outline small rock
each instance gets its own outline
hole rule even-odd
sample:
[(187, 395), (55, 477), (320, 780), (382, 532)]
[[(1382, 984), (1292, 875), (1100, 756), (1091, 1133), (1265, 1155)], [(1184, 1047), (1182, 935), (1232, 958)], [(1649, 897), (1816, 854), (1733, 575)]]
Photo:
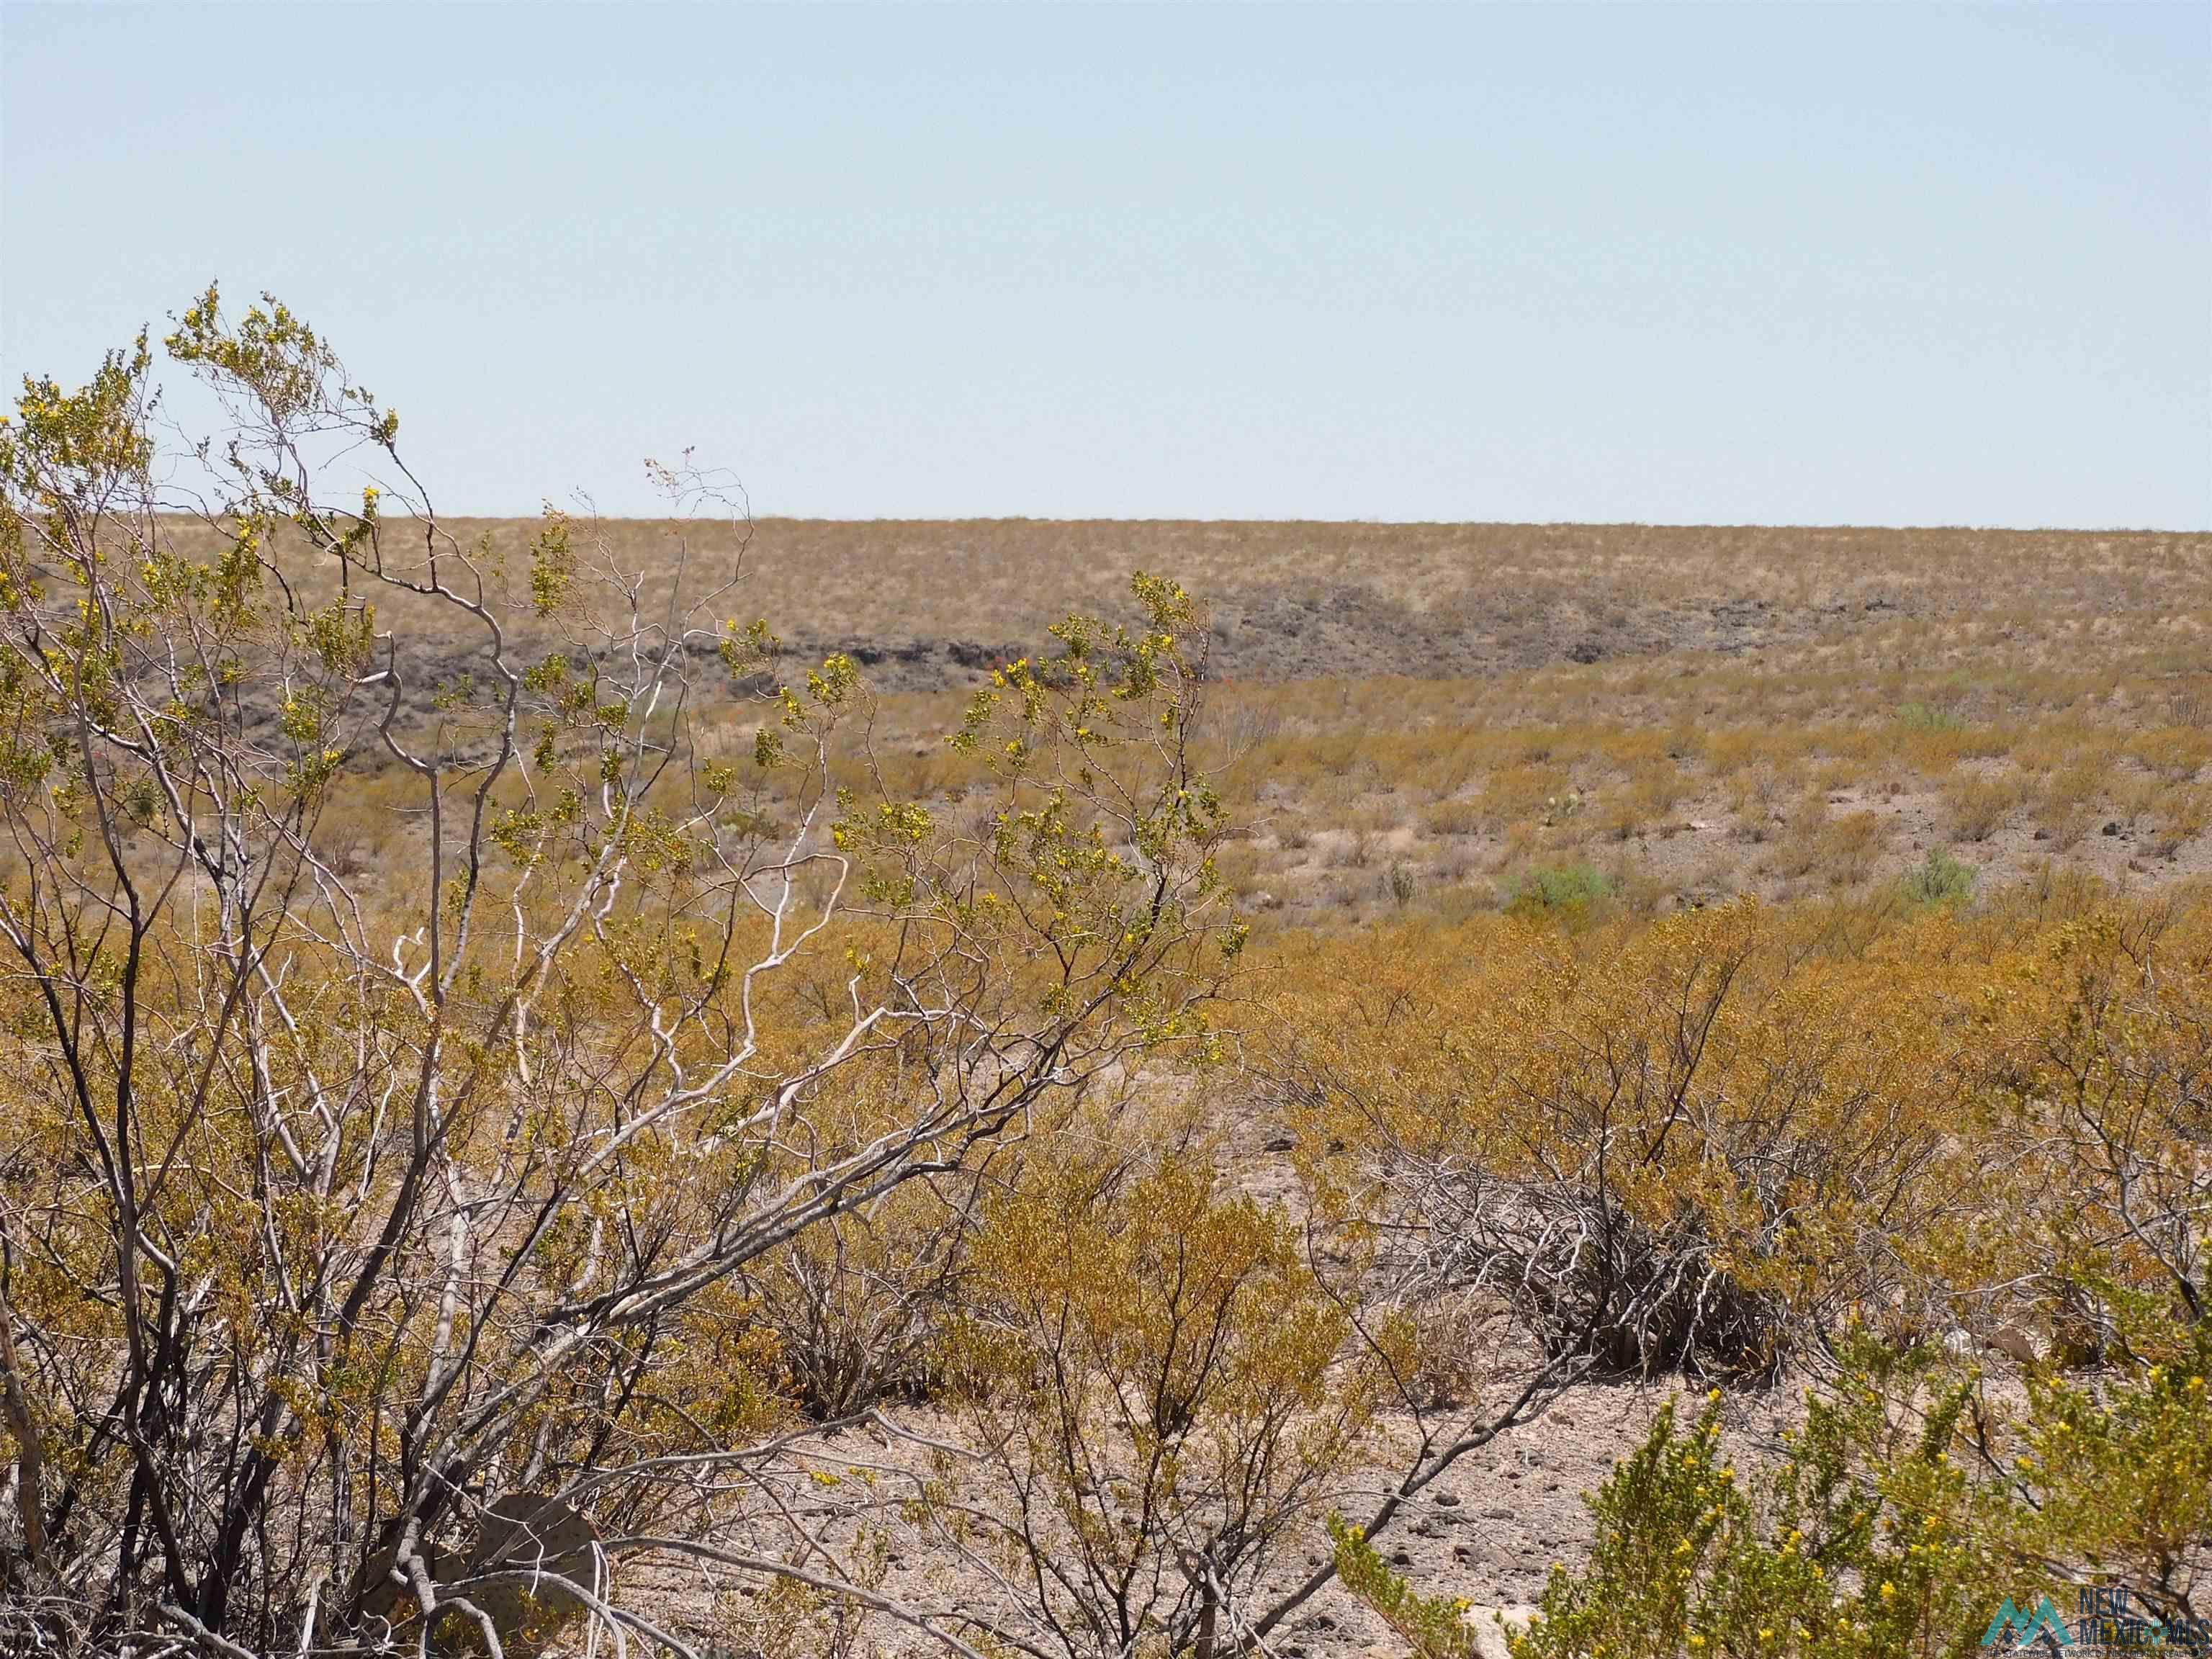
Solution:
[(1469, 1607), (1462, 1616), (1473, 1638), (1474, 1650), (1480, 1659), (1504, 1659), (1511, 1651), (1506, 1638), (1507, 1631), (1522, 1632), (1528, 1627), (1537, 1609), (1523, 1603), (1502, 1607)]
[(2108, 821), (2102, 827), (2100, 834), (2107, 837), (2117, 837), (2121, 832), (2121, 825), (2116, 821)]
[(1285, 1135), (1273, 1138), (1266, 1142), (1264, 1151), (1276, 1153), (1291, 1152), (1296, 1148), (1297, 1142), (1295, 1136)]

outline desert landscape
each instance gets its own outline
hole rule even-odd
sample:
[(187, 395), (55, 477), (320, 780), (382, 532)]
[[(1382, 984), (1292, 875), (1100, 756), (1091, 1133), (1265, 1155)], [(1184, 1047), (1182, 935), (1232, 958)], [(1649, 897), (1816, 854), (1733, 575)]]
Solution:
[[(1123, 609), (1130, 572), (1171, 576), (1204, 604), (1209, 720), (1240, 757), (1224, 781), (1241, 823), (1218, 862), (1243, 899), (1290, 926), (1352, 924), (1403, 909), (1459, 917), (1564, 879), (1644, 912), (1751, 894), (1767, 900), (1873, 891), (1938, 854), (2001, 886), (2046, 869), (2091, 872), (2123, 890), (2148, 890), (2205, 873), (2212, 724), (2205, 668), (2212, 573), (2203, 535), (1697, 527), (981, 522), (840, 524), (766, 520), (721, 535), (714, 580), (743, 573), (722, 604), (771, 623), (793, 663), (849, 653), (875, 695), (878, 761), (902, 786), (938, 795), (960, 781), (942, 738), (992, 667), (1050, 644), (1048, 629), (1067, 613)], [(673, 580), (678, 545), (702, 526), (624, 520), (590, 527), (595, 554), (653, 584)], [(502, 565), (526, 565), (539, 520), (453, 520), (449, 533)], [(749, 744), (757, 713), (726, 685), (704, 716), (720, 741)], [(428, 674), (465, 672), (465, 648)]]
[[(137, 495), (133, 379), (121, 371), (75, 395), (33, 386), (12, 434), (9, 936), (20, 959), (9, 1172), (19, 1631), (63, 1645), (112, 1626), (64, 1589), (55, 1530), (155, 1577), (138, 1621), (300, 1633), (334, 1651), (585, 1653), (613, 1634), (692, 1655), (1282, 1653), (1285, 1656), (1968, 1651), (2000, 1597), (2119, 1585), (2185, 1635), (2208, 1567), (2204, 1109), (2212, 1010), (2212, 538), (2205, 535), (1531, 526), (756, 521), (715, 497), (680, 520), (448, 520), (380, 491), (329, 506), (265, 469), (215, 514)], [(167, 349), (256, 386), (319, 350), (260, 312), (231, 334), (210, 296)], [(178, 1465), (124, 1457), (98, 1402), (122, 1367)], [(329, 386), (264, 416), (381, 428), (374, 406)], [(246, 1544), (222, 1517), (278, 1504), (294, 1541)], [(200, 1584), (161, 1558), (204, 1527), (216, 1553)], [(112, 1277), (137, 1252), (167, 1286), (149, 1303)], [(82, 431), (116, 457), (89, 500)]]
[(2212, 1659), (2212, 11), (2200, 0), (1985, 5), (586, 4), (0, 0), (0, 1659)]

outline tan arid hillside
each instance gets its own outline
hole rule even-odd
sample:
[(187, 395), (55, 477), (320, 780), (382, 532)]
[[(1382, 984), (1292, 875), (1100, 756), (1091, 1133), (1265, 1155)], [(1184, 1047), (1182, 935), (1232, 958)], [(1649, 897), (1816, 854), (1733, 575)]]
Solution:
[[(1819, 661), (1933, 647), (1951, 667), (1963, 657), (2008, 672), (2128, 662), (2153, 673), (2202, 666), (2212, 610), (2212, 535), (2166, 533), (1621, 526), (1404, 525), (999, 520), (853, 522), (765, 519), (750, 526), (736, 606), (767, 617), (787, 640), (862, 645), (894, 654), (919, 646), (923, 664), (957, 672), (950, 643), (1030, 643), (1070, 609), (1113, 610), (1138, 568), (1176, 577), (1213, 607), (1223, 676), (1268, 680), (1395, 676), (1444, 678), (1680, 652), (1743, 657), (1786, 650)], [(696, 586), (727, 570), (738, 538), (699, 524), (608, 520), (597, 533), (623, 568), (662, 579), (688, 544)], [(454, 539), (521, 557), (537, 520), (447, 520)], [(917, 664), (900, 661), (892, 682), (903, 688), (927, 683)]]

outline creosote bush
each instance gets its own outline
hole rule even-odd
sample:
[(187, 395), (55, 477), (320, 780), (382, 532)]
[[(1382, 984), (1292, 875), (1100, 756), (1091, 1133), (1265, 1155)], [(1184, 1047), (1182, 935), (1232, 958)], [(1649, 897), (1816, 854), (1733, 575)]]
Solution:
[[(1686, 1427), (1671, 1401), (1599, 1491), (1585, 1497), (1596, 1538), (1587, 1565), (1554, 1568), (1532, 1621), (1506, 1637), (1515, 1659), (1750, 1659), (1763, 1656), (1970, 1656), (1983, 1652), (1995, 1609), (2006, 1599), (2032, 1609), (2048, 1594), (2072, 1631), (2082, 1587), (2123, 1581), (2140, 1613), (2170, 1622), (2173, 1651), (2205, 1652), (2201, 1602), (2212, 1563), (2212, 1498), (2204, 1477), (2212, 1425), (2206, 1402), (2207, 1337), (2166, 1324), (2177, 1363), (2128, 1365), (2090, 1384), (2038, 1374), (2024, 1410), (2008, 1406), (1929, 1347), (1902, 1352), (1858, 1334), (1844, 1344), (1838, 1375), (1809, 1395), (1805, 1422), (1748, 1468), (1726, 1453), (1720, 1391)], [(1340, 1528), (1339, 1561), (1347, 1589), (1381, 1613), (1423, 1659), (1457, 1659), (1475, 1650), (1465, 1601), (1410, 1583)]]
[(1288, 945), (1269, 959), (1269, 1021), (1256, 1031), (1306, 1127), (1300, 1151), (1324, 1216), (1383, 1241), (1377, 1270), (1407, 1301), (1480, 1291), (1510, 1306), (1551, 1352), (1586, 1354), (1601, 1370), (1766, 1376), (1861, 1316), (1909, 1338), (1961, 1325), (1983, 1334), (2015, 1329), (2087, 1358), (2110, 1352), (2116, 1291), (2168, 1296), (2193, 1319), (2204, 1308), (2204, 1079), (2212, 1049), (2212, 979), (2203, 911), (2119, 906), (2090, 889), (2058, 887), (1968, 911), (1747, 905), (1571, 933), (1500, 919), (1399, 929), (1364, 944)]
[(1931, 1115), (1942, 1078), (1899, 1042), (1911, 1012), (1869, 1031), (1851, 1012), (1880, 975), (1871, 963), (1793, 963), (1773, 921), (1747, 906), (1567, 936), (1510, 921), (1401, 935), (1286, 1000), (1289, 1086), (1315, 1124), (1304, 1146), (1344, 1148), (1310, 1164), (1325, 1212), (1351, 1228), (1381, 1226), (1396, 1291), (1411, 1300), (1480, 1291), (1510, 1307), (1551, 1353), (1586, 1357), (1600, 1371), (1648, 1375), (1675, 1368), (1731, 1376), (1772, 1375), (1799, 1334), (1902, 1287), (1893, 1250), (1874, 1216), (1930, 1215), (1947, 1201), (1941, 1129)]
[(1220, 1188), (1203, 1146), (1146, 1167), (1122, 1157), (1073, 1158), (1037, 1171), (1018, 1191), (993, 1205), (975, 1253), (972, 1301), (951, 1343), (988, 1487), (947, 1489), (933, 1514), (941, 1540), (997, 1567), (1016, 1595), (1018, 1626), (1044, 1650), (1070, 1656), (1224, 1654), (1267, 1613), (1261, 1577), (1362, 1444), (1382, 1396), (1368, 1368), (1339, 1364), (1353, 1335), (1347, 1314), (1310, 1275), (1298, 1231), (1285, 1215)]
[[(1210, 860), (1224, 818), (1193, 751), (1206, 630), (1173, 583), (1139, 577), (1134, 628), (1074, 618), (1048, 654), (1006, 665), (951, 734), (977, 780), (959, 821), (890, 792), (864, 762), (873, 702), (848, 655), (790, 674), (766, 625), (731, 615), (748, 526), (688, 467), (653, 472), (690, 520), (659, 586), (627, 572), (588, 520), (550, 512), (523, 562), (452, 533), (400, 447), (398, 417), (349, 378), (323, 337), (273, 300), (231, 320), (212, 289), (185, 310), (164, 349), (222, 405), (229, 434), (183, 455), (165, 450), (145, 336), (75, 392), (33, 378), (0, 433), (0, 1366), (15, 1532), (3, 1555), (8, 1642), (51, 1651), (376, 1650), (462, 1627), (489, 1644), (526, 1574), (470, 1551), (502, 1501), (550, 1499), (589, 1517), (615, 1583), (555, 1585), (605, 1645), (675, 1639), (618, 1591), (624, 1561), (676, 1553), (710, 1575), (775, 1572), (779, 1557), (720, 1542), (789, 1516), (792, 1333), (799, 1318), (864, 1330), (868, 1296), (791, 1275), (847, 1272), (909, 1221), (909, 1183), (962, 1179), (1042, 1107), (1153, 1055), (1204, 1056), (1208, 1006), (1238, 948)], [(693, 718), (714, 681), (757, 714), (746, 753), (702, 751)], [(389, 805), (380, 869), (364, 869), (343, 820), (363, 782)], [(817, 1411), (848, 1410), (883, 1382), (820, 1364), (799, 1383)], [(934, 1268), (884, 1257), (895, 1312)], [(386, 476), (343, 494), (323, 483), (342, 454)]]

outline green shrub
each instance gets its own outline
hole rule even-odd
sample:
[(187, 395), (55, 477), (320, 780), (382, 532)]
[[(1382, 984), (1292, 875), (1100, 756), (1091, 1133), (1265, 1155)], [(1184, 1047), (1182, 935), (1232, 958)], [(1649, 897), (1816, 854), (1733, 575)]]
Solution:
[(2103, 1372), (2078, 1377), (2040, 1369), (2028, 1377), (2029, 1405), (2012, 1468), (2034, 1500), (2017, 1518), (2022, 1547), (2053, 1559), (2080, 1561), (2130, 1584), (2136, 1601), (2168, 1613), (2191, 1601), (2198, 1617), (2205, 1614), (2205, 1570), (2212, 1557), (2212, 1318), (2179, 1318), (2155, 1293), (2128, 1292), (2107, 1285), (2105, 1292), (2114, 1307), (2121, 1364)]
[(1961, 904), (1972, 897), (1978, 872), (1974, 866), (1958, 860), (1941, 848), (1930, 848), (1923, 863), (1904, 876), (1901, 888), (1907, 902), (1923, 906)]
[[(1506, 1638), (1514, 1659), (1880, 1659), (1903, 1655), (1960, 1659), (1980, 1653), (2002, 1604), (2033, 1611), (2047, 1597), (2069, 1629), (2079, 1628), (2079, 1586), (2124, 1583), (2136, 1616), (2191, 1618), (2192, 1575), (2212, 1545), (2212, 1323), (2153, 1316), (2142, 1321), (2139, 1356), (2089, 1383), (2033, 1370), (2024, 1413), (2014, 1417), (1969, 1374), (1948, 1374), (1934, 1348), (1899, 1351), (1854, 1335), (1841, 1345), (1842, 1370), (1761, 1478), (1741, 1479), (1722, 1451), (1719, 1391), (1686, 1431), (1669, 1403), (1638, 1449), (1585, 1503), (1597, 1525), (1591, 1559), (1577, 1570), (1554, 1566), (1531, 1626)], [(1352, 1533), (1334, 1526), (1344, 1583), (1412, 1643), (1419, 1659), (1455, 1659), (1471, 1650), (1460, 1600), (1419, 1595)], [(2168, 1650), (2205, 1653), (2195, 1626), (2168, 1626)]]
[(1952, 732), (1963, 730), (1967, 723), (1954, 710), (1945, 706), (1923, 702), (1910, 702), (1899, 708), (1897, 717), (1900, 724), (1909, 730), (1931, 732)]
[(1559, 1659), (1601, 1654), (1613, 1659), (1791, 1656), (1965, 1656), (1978, 1652), (1998, 1591), (2010, 1587), (1967, 1498), (1967, 1479), (1949, 1454), (1970, 1392), (1963, 1383), (1935, 1391), (1917, 1429), (1904, 1429), (1887, 1410), (1919, 1380), (1911, 1362), (1871, 1347), (1863, 1352), (1870, 1370), (1813, 1406), (1805, 1428), (1786, 1437), (1782, 1459), (1764, 1480), (1742, 1480), (1721, 1454), (1718, 1391), (1686, 1432), (1678, 1432), (1671, 1404), (1639, 1448), (1588, 1502), (1598, 1527), (1593, 1561), (1577, 1574), (1554, 1568), (1532, 1628), (1510, 1641), (1516, 1659)]
[(1465, 1616), (1469, 1604), (1462, 1598), (1422, 1596), (1389, 1567), (1358, 1530), (1332, 1515), (1327, 1527), (1334, 1545), (1334, 1566), (1340, 1582), (1349, 1593), (1378, 1615), (1410, 1647), (1413, 1659), (1472, 1659), (1478, 1652), (1474, 1631)]
[(1538, 868), (1513, 878), (1504, 886), (1502, 906), (1510, 913), (1524, 915), (1549, 913), (1578, 916), (1613, 894), (1615, 884), (1611, 878), (1591, 865), (1583, 863)]

